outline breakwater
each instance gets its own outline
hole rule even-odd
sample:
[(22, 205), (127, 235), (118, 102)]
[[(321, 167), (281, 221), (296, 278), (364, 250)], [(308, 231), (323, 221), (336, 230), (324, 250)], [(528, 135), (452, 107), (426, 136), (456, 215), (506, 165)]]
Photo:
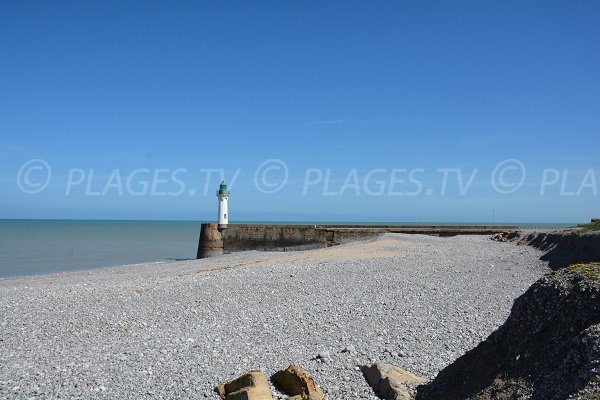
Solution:
[(252, 250), (269, 251), (287, 251), (312, 249), (328, 247), (359, 240), (374, 238), (385, 233), (423, 234), (434, 236), (483, 235), (516, 231), (517, 226), (446, 226), (424, 225), (417, 226), (407, 225), (403, 226), (389, 225), (284, 225), (250, 224), (229, 224), (226, 229), (219, 229), (218, 224), (202, 224), (200, 234), (197, 254), (197, 258), (205, 258), (226, 253)]

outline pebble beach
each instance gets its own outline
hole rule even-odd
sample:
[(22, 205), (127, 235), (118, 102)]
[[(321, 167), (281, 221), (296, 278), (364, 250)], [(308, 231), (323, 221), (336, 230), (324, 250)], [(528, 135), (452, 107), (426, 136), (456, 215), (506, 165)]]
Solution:
[(0, 399), (138, 398), (218, 398), (213, 387), (254, 368), (269, 375), (295, 362), (308, 371), (329, 399), (377, 399), (358, 368), (380, 361), (392, 364), (431, 380), (440, 370), (480, 342), (507, 319), (513, 300), (550, 269), (540, 260), (541, 252), (531, 247), (491, 241), (488, 236), (461, 236), (444, 238), (415, 235), (386, 234), (374, 240), (303, 252), (241, 252), (207, 259), (122, 266), (40, 276), (0, 280)]

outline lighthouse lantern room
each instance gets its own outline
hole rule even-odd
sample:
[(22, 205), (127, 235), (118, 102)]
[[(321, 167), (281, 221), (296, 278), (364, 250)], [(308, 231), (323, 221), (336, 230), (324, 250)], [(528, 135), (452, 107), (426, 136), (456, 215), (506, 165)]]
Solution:
[(218, 229), (226, 229), (228, 224), (228, 201), (230, 193), (227, 188), (227, 185), (222, 181), (220, 185), (220, 188), (217, 192), (218, 202)]

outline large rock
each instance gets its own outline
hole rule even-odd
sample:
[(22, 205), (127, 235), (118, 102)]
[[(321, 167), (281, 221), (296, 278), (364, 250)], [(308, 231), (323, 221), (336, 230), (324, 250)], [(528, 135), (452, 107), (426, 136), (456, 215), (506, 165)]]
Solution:
[(224, 400), (272, 400), (272, 393), (267, 378), (261, 371), (253, 370), (240, 377), (220, 385), (215, 388), (215, 392)]
[(500, 232), (495, 234), (490, 237), (491, 240), (499, 242), (506, 242), (511, 241), (519, 237), (520, 233), (516, 231), (512, 231), (514, 232)]
[(431, 384), (418, 388), (417, 400), (514, 399), (551, 400), (566, 399), (600, 399), (600, 264), (573, 265), (546, 276), (531, 286), (529, 290), (515, 301), (509, 318), (502, 326), (474, 349), (468, 352), (442, 371)]
[(425, 382), (425, 379), (412, 374), (398, 367), (389, 364), (381, 363), (377, 363), (370, 366), (363, 366), (362, 371), (365, 378), (376, 394), (384, 399), (391, 400), (413, 400), (414, 387)]
[(290, 396), (294, 396), (294, 399), (303, 400), (322, 400), (326, 399), (314, 381), (304, 369), (296, 365), (292, 364), (287, 369), (276, 372), (271, 378), (275, 385), (285, 393)]

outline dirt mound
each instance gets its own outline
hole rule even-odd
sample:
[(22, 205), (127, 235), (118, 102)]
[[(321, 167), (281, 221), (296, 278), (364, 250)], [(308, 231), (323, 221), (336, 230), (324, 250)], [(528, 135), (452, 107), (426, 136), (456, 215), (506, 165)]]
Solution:
[(599, 399), (600, 392), (600, 263), (569, 267), (553, 273), (539, 280), (523, 295), (516, 300), (507, 321), (483, 342), (442, 371), (430, 384), (419, 387), (417, 400), (490, 399)]

